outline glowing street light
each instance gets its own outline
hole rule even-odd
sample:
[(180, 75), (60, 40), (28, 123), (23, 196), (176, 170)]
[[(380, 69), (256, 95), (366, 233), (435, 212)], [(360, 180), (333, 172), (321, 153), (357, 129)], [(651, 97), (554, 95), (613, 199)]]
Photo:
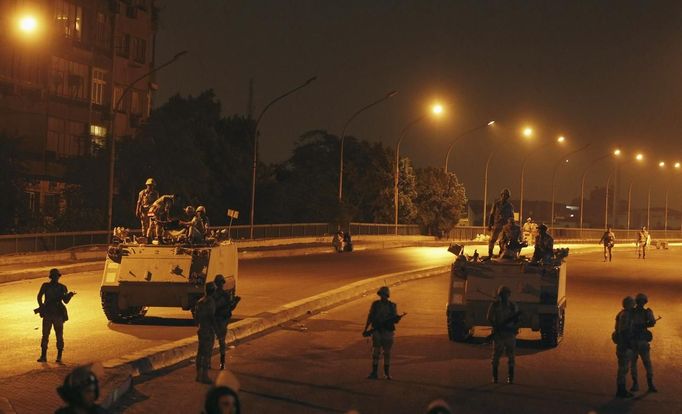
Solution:
[(663, 168), (665, 167), (665, 163), (664, 161), (660, 161), (658, 165), (659, 165), (659, 167)]
[(38, 26), (38, 22), (35, 16), (31, 15), (22, 15), (18, 20), (18, 29), (22, 32), (28, 34), (32, 34), (37, 30)]
[(439, 116), (444, 113), (444, 108), (441, 104), (437, 103), (433, 105), (431, 109), (433, 114)]
[(564, 136), (560, 136), (557, 138), (557, 142), (559, 143), (563, 143), (566, 139)]
[(492, 120), (486, 124), (489, 126), (493, 126), (491, 125), (495, 124), (495, 120)]
[(525, 127), (522, 132), (523, 136), (527, 138), (528, 138), (532, 137), (534, 132), (532, 128), (530, 127)]
[(450, 157), (451, 152), (455, 145), (459, 140), (461, 138), (467, 135), (489, 126), (493, 126), (495, 123), (494, 119), (484, 124), (480, 125), (476, 127), (466, 131), (459, 135), (454, 138), (447, 150), (445, 158), (444, 168), (444, 172), (447, 173), (448, 171), (449, 155)]
[(615, 149), (613, 152), (614, 155), (616, 156), (620, 156), (621, 154), (621, 150), (619, 149)]
[(636, 154), (635, 158), (637, 161), (641, 161), (645, 158), (644, 157), (642, 153), (637, 153), (639, 154)]

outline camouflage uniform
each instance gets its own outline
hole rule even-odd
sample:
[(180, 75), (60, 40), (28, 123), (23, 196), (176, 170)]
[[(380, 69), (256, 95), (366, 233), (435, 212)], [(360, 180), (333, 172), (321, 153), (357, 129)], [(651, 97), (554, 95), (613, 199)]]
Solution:
[(552, 236), (545, 231), (541, 231), (537, 236), (535, 240), (535, 244), (533, 258), (532, 260), (535, 262), (544, 261), (549, 261), (552, 257), (554, 252), (553, 245), (553, 240)]
[(623, 299), (623, 309), (617, 315), (615, 319), (615, 327), (614, 338), (616, 342), (616, 353), (618, 364), (617, 376), (616, 380), (617, 386), (617, 397), (629, 397), (633, 394), (629, 394), (626, 389), (626, 378), (633, 356), (633, 312), (634, 300), (630, 297)]
[(148, 214), (149, 210), (151, 206), (159, 197), (159, 192), (150, 186), (139, 192), (138, 197), (136, 208), (136, 215), (141, 221), (142, 236), (146, 237), (148, 235), (150, 224), (150, 218)]
[(366, 325), (366, 330), (370, 323), (373, 329), (372, 336), (372, 372), (368, 378), (377, 378), (377, 372), (380, 356), (383, 350), (384, 366), (385, 378), (390, 379), (390, 371), (391, 351), (394, 341), (395, 324), (399, 322), (400, 318), (397, 312), (397, 305), (389, 300), (388, 301), (389, 293), (388, 288), (384, 287), (377, 292), (382, 298), (373, 302), (369, 312)]
[(646, 371), (648, 385), (650, 391), (654, 391), (653, 380), (653, 370), (650, 355), (650, 348), (649, 339), (651, 334), (648, 332), (647, 328), (655, 326), (656, 320), (652, 310), (639, 305), (632, 312), (633, 339), (632, 343), (633, 347), (633, 352), (631, 364), (631, 374), (633, 381), (633, 390), (638, 391), (638, 370), (637, 365), (638, 357), (641, 357), (644, 366)]
[(50, 272), (51, 281), (42, 284), (37, 296), (37, 300), (39, 305), (39, 311), (43, 320), (42, 321), (41, 356), (38, 361), (45, 362), (50, 333), (53, 327), (56, 337), (58, 354), (57, 358), (57, 362), (61, 362), (62, 355), (64, 347), (63, 330), (63, 325), (68, 319), (68, 313), (64, 304), (68, 304), (74, 294), (68, 291), (66, 286), (58, 282), (59, 273), (53, 273), (57, 270), (53, 268)]
[(493, 206), (489, 222), (489, 228), (491, 231), (491, 236), (489, 242), (489, 256), (492, 257), (495, 243), (496, 243), (504, 226), (507, 224), (509, 219), (514, 217), (514, 207), (508, 200), (502, 199), (497, 200)]
[(510, 321), (503, 325), (500, 325), (518, 312), (518, 307), (514, 302), (498, 299), (490, 305), (487, 314), (487, 318), (493, 327), (493, 350), (491, 362), (492, 363), (493, 381), (497, 383), (499, 360), (504, 352), (508, 359), (508, 382), (513, 382), (514, 374), (516, 337), (518, 329), (515, 321)]
[(213, 296), (216, 306), (215, 316), (216, 322), (216, 336), (219, 344), (220, 354), (220, 368), (224, 370), (226, 351), (226, 338), (228, 330), (228, 324), (232, 316), (232, 312), (236, 307), (240, 299), (239, 297), (235, 297), (232, 291), (228, 291), (222, 290), (226, 279), (221, 275), (217, 275), (214, 283), (216, 284), (217, 288)]
[(213, 297), (214, 289), (209, 293), (207, 288), (207, 294), (198, 301), (195, 306), (195, 318), (199, 326), (197, 331), (198, 339), (198, 346), (196, 358), (197, 377), (197, 381), (204, 382), (210, 382), (207, 373), (209, 368), (215, 339), (217, 330), (215, 317), (216, 309), (216, 305)]
[(508, 258), (517, 258), (522, 247), (521, 240), (522, 235), (521, 231), (521, 227), (516, 224), (513, 220), (510, 220), (503, 228), (501, 236), (501, 241), (502, 249), (501, 256)]
[(604, 249), (604, 261), (612, 261), (612, 249), (615, 243), (615, 235), (611, 230), (607, 230), (602, 236), (599, 243), (603, 245)]
[(169, 215), (168, 211), (171, 203), (174, 197), (170, 195), (164, 195), (155, 200), (149, 208), (148, 215), (151, 221), (147, 236), (150, 241), (155, 238), (161, 241), (164, 234), (164, 222), (169, 219)]
[(637, 247), (638, 245), (638, 258), (646, 259), (646, 252), (650, 238), (649, 232), (644, 228), (638, 232)]

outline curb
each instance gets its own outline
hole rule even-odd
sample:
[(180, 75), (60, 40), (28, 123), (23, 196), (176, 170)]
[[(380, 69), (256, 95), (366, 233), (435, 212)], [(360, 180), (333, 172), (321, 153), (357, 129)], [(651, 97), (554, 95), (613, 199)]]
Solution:
[[(383, 275), (359, 281), (307, 298), (286, 304), (270, 312), (270, 316), (259, 318), (246, 318), (231, 325), (228, 334), (227, 343), (232, 344), (245, 340), (290, 321), (368, 294), (382, 286), (388, 286), (431, 277), (451, 271), (448, 265), (407, 271)], [(195, 355), (197, 347), (197, 338), (191, 337), (102, 362), (104, 376), (101, 382), (102, 390), (101, 404), (106, 408), (112, 405), (131, 388), (133, 378), (142, 374), (149, 373), (178, 363)]]
[[(0, 284), (17, 281), (43, 278), (47, 278), (48, 271), (55, 266), (44, 266), (16, 271), (9, 271), (0, 273)], [(82, 272), (101, 270), (103, 270), (103, 263), (102, 259), (97, 261), (89, 261), (82, 263), (59, 265), (57, 266), (62, 274), (65, 275)]]

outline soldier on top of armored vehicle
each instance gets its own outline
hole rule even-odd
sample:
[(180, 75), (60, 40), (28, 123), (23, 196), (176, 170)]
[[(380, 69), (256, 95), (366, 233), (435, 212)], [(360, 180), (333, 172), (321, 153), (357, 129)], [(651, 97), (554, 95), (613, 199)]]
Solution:
[(159, 244), (163, 242), (164, 229), (164, 225), (170, 221), (170, 210), (173, 204), (176, 195), (164, 195), (155, 200), (149, 209), (148, 214), (151, 221), (149, 230), (147, 234), (147, 238), (149, 241), (158, 240)]
[(488, 254), (489, 258), (493, 258), (493, 252), (496, 241), (497, 242), (504, 225), (506, 225), (509, 218), (514, 218), (514, 207), (509, 201), (510, 195), (510, 191), (505, 188), (502, 191), (498, 200), (494, 203), (490, 217), (488, 228), (491, 232), (488, 249)]
[(517, 224), (513, 218), (509, 218), (507, 223), (503, 228), (501, 238), (501, 249), (502, 247), (501, 257), (508, 259), (517, 259), (523, 247), (527, 246), (526, 242), (522, 240), (522, 236), (521, 227)]
[(150, 226), (150, 217), (147, 215), (152, 204), (159, 198), (159, 194), (155, 187), (156, 183), (153, 178), (148, 178), (145, 183), (146, 188), (139, 192), (135, 212), (136, 216), (141, 222), (142, 235), (146, 237)]
[(206, 208), (200, 205), (196, 209), (197, 223), (197, 227), (201, 234), (206, 238), (210, 235), (209, 225), (209, 221), (206, 212)]
[(553, 243), (554, 241), (552, 237), (548, 232), (548, 227), (544, 224), (540, 224), (538, 227), (538, 235), (535, 241), (535, 248), (532, 260), (534, 262), (538, 262), (549, 263), (553, 260), (554, 252)]

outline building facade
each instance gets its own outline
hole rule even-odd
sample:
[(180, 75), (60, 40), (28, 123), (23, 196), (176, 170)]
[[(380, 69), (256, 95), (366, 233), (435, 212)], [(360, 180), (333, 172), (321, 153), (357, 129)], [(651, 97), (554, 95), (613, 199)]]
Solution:
[(154, 67), (154, 48), (157, 14), (153, 0), (0, 0), (0, 9), (3, 25), (0, 37), (0, 134), (18, 139), (21, 160), (24, 167), (26, 208), (36, 212), (60, 206), (64, 186), (65, 162), (70, 158), (92, 155), (107, 148), (111, 131), (117, 138), (133, 135), (150, 114), (152, 92), (156, 89), (152, 77), (130, 84), (147, 73)]

